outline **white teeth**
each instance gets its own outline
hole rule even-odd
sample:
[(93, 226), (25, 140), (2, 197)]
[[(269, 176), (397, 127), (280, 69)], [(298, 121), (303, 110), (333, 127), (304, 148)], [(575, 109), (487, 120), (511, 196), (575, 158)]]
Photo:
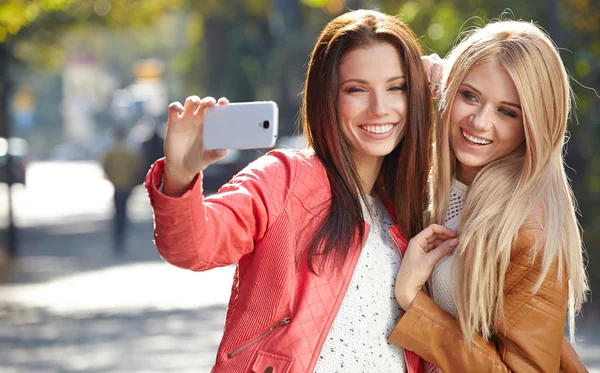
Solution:
[(391, 131), (394, 126), (392, 124), (389, 124), (385, 125), (371, 125), (361, 126), (361, 129), (362, 128), (368, 132), (378, 134), (383, 134), (388, 132)]
[(491, 141), (478, 138), (475, 137), (468, 134), (461, 130), (463, 137), (471, 142), (481, 145), (486, 145), (491, 143)]

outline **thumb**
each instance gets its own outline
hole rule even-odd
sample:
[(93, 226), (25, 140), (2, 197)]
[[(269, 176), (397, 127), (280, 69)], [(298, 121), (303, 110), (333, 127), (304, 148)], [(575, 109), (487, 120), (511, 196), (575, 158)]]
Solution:
[(207, 166), (223, 158), (227, 155), (227, 150), (220, 149), (218, 150), (205, 150), (203, 156), (205, 163)]
[(427, 256), (430, 261), (432, 266), (433, 266), (443, 258), (451, 254), (457, 246), (459, 242), (458, 238), (454, 238), (447, 240), (437, 247), (429, 252), (428, 252)]

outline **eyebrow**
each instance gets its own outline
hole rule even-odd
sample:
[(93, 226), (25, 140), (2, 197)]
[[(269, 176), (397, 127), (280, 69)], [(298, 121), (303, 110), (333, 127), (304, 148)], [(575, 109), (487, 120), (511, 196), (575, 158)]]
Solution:
[[(506, 101), (501, 101), (502, 105), (503, 104), (517, 108), (520, 110), (522, 110), (521, 105)], [(470, 88), (480, 95), (482, 95), (482, 93), (476, 88), (472, 85), (468, 83), (462, 83), (462, 85), (464, 85)]]
[[(347, 79), (341, 83), (342, 85), (351, 82), (355, 82), (363, 84), (367, 84), (369, 83), (365, 80), (361, 79)], [(385, 82), (388, 83), (389, 83), (393, 81), (402, 79), (406, 79), (404, 75), (399, 75), (401, 76), (395, 76), (390, 78)]]

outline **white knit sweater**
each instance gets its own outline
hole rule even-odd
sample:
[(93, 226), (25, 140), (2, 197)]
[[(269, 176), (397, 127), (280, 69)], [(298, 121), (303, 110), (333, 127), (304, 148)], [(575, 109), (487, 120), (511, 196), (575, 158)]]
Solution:
[[(446, 256), (437, 263), (431, 275), (430, 282), (433, 299), (441, 308), (457, 317), (457, 313), (452, 294), (452, 287), (455, 281), (456, 276), (452, 272), (452, 264), (454, 261), (454, 256)], [(468, 187), (455, 179), (453, 179), (451, 187), (451, 194), (449, 204), (444, 222), (446, 227), (456, 232), (460, 226), (460, 218), (464, 200)]]
[[(457, 312), (452, 293), (452, 287), (456, 280), (456, 276), (453, 272), (453, 268), (454, 256), (446, 256), (439, 261), (434, 268), (429, 281), (432, 298), (440, 307), (457, 318)], [(451, 186), (451, 192), (449, 204), (444, 222), (446, 227), (456, 232), (460, 226), (460, 219), (465, 196), (469, 187), (453, 178)], [(427, 373), (438, 373), (442, 371), (431, 364), (427, 363), (425, 365)]]
[(314, 373), (334, 373), (385, 372), (402, 373), (406, 371), (403, 349), (388, 342), (387, 337), (395, 326), (399, 310), (394, 294), (395, 281), (400, 265), (399, 250), (388, 233), (388, 228), (394, 224), (385, 207), (378, 199), (367, 197), (367, 203), (371, 209), (372, 219), (363, 205), (363, 212), (370, 226), (368, 237), (360, 255), (349, 286), (323, 347)]

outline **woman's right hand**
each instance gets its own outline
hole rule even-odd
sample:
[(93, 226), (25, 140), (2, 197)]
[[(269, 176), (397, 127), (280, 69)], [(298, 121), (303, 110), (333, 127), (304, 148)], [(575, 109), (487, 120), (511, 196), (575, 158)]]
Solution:
[(398, 303), (402, 309), (407, 310), (417, 294), (422, 288), (430, 276), (437, 262), (447, 255), (451, 255), (458, 243), (455, 232), (443, 226), (432, 224), (413, 237), (409, 242), (405, 253), (402, 259), (400, 269), (397, 276), (395, 288), (395, 296)]
[[(203, 147), (203, 134), (204, 112), (207, 107), (211, 107), (217, 104), (214, 98), (208, 97), (201, 99), (197, 96), (191, 96), (186, 99), (184, 106), (178, 102), (170, 103), (168, 111), (168, 121), (164, 147), (165, 160), (164, 183), (164, 194), (172, 196), (180, 196), (188, 189), (195, 176), (210, 165), (226, 155), (226, 150), (208, 150)], [(218, 105), (224, 105), (229, 102), (225, 97), (218, 100)]]

